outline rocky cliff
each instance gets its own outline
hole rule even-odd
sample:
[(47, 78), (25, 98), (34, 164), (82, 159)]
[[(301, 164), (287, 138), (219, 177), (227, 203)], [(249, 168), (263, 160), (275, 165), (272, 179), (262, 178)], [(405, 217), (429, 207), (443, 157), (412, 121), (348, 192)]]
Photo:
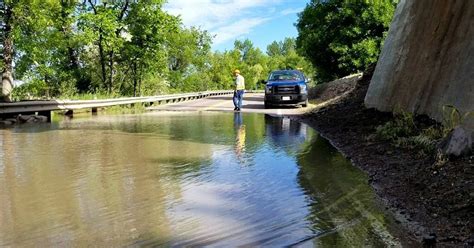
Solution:
[[(439, 121), (443, 120), (442, 107), (448, 105), (453, 105), (462, 113), (474, 112), (474, 1), (468, 0), (447, 1), (443, 0), (422, 0), (418, 1), (400, 0), (365, 99), (366, 106), (376, 108), (382, 111), (392, 111), (396, 109), (400, 109), (420, 114), (426, 114)], [(474, 131), (474, 117), (464, 118), (463, 126), (469, 130)]]

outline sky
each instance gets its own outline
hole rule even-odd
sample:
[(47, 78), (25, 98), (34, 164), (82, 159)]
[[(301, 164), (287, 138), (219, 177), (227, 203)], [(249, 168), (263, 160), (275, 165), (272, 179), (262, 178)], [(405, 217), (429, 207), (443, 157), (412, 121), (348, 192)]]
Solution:
[(232, 50), (235, 39), (242, 40), (248, 38), (253, 42), (254, 46), (259, 47), (262, 51), (266, 51), (267, 45), (274, 41), (280, 41), (287, 37), (297, 37), (297, 30), (294, 25), (298, 19), (297, 13), (301, 12), (310, 0), (169, 0), (164, 9), (169, 13), (173, 15), (180, 15), (184, 25), (188, 27), (195, 26), (208, 31), (214, 36), (212, 49), (216, 51)]

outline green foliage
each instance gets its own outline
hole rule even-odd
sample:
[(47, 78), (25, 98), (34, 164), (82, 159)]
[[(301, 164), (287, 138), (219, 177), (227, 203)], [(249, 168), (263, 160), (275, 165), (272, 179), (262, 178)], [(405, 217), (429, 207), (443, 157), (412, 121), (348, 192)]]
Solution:
[(376, 137), (382, 140), (393, 141), (397, 140), (400, 137), (406, 137), (411, 135), (416, 132), (416, 126), (415, 126), (413, 114), (405, 112), (400, 112), (395, 115), (393, 120), (388, 122), (383, 125), (376, 127)]
[(452, 130), (456, 127), (461, 125), (469, 119), (474, 117), (474, 112), (470, 111), (467, 112), (463, 114), (454, 106), (452, 105), (444, 105), (442, 108), (443, 121), (444, 133), (445, 136)]
[(279, 42), (275, 41), (277, 51), (265, 54), (249, 40), (236, 41), (232, 50), (221, 52), (211, 52), (212, 37), (208, 32), (194, 27), (189, 28), (183, 26), (179, 17), (173, 16), (163, 10), (164, 0), (133, 1), (129, 0), (120, 1), (70, 0), (10, 0), (1, 4), (8, 4), (14, 8), (14, 16), (12, 20), (14, 48), (14, 78), (26, 82), (14, 90), (14, 99), (55, 98), (83, 99), (84, 98), (149, 95), (180, 92), (231, 89), (234, 80), (232, 73), (234, 69), (239, 68), (246, 80), (247, 89), (255, 89), (263, 86), (260, 82), (264, 81), (271, 70), (301, 68), (310, 78), (314, 72), (309, 62), (296, 53), (295, 39), (288, 38)]
[[(299, 35), (296, 41), (298, 51), (312, 63), (316, 70), (316, 79), (321, 82), (327, 82), (351, 74), (362, 71), (369, 65), (376, 62), (385, 36), (392, 18), (396, 5), (395, 1), (386, 0), (378, 1), (360, 1), (330, 0), (326, 1), (312, 0), (300, 15), (297, 25)], [(276, 49), (272, 48), (271, 54)]]
[(420, 135), (416, 136), (406, 137), (401, 137), (395, 142), (396, 146), (412, 150), (417, 150), (419, 154), (419, 155), (423, 155), (432, 154), (435, 150), (437, 142), (433, 140), (426, 136)]
[(49, 90), (45, 82), (41, 80), (33, 79), (35, 80), (32, 80), (28, 83), (23, 84), (14, 88), (12, 94), (12, 99), (17, 100), (24, 99), (29, 100), (33, 99), (37, 99), (48, 95), (48, 90)]
[(136, 103), (138, 104), (126, 105), (117, 105), (109, 107), (108, 106), (105, 110), (106, 113), (113, 114), (133, 114), (144, 113), (146, 110), (145, 106), (142, 104)]
[(395, 115), (393, 120), (388, 122), (383, 125), (377, 127), (375, 134), (378, 139), (392, 142), (395, 146), (407, 149), (417, 150), (420, 156), (434, 154), (436, 149), (436, 145), (443, 136), (443, 129), (439, 126), (429, 126), (428, 128), (422, 129), (418, 128), (415, 123), (413, 114), (405, 112), (400, 112)]

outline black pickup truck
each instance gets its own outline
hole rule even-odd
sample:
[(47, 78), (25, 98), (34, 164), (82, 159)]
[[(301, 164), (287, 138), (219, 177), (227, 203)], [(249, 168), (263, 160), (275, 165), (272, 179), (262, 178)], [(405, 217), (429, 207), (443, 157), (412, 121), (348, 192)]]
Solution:
[(270, 73), (268, 80), (265, 87), (265, 95), (264, 102), (265, 108), (269, 108), (273, 106), (294, 106), (301, 105), (302, 107), (306, 107), (308, 103), (308, 95), (307, 84), (308, 80), (301, 71), (295, 70), (278, 70)]

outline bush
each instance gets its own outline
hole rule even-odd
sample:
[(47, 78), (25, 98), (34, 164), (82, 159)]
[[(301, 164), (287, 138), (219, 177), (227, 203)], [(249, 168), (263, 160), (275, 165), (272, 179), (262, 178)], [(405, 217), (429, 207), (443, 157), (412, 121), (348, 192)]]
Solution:
[(12, 95), (12, 99), (16, 101), (23, 100), (27, 99), (25, 100), (39, 99), (50, 96), (49, 95), (49, 89), (47, 85), (44, 81), (40, 80), (32, 80), (31, 82), (25, 83), (13, 88)]

